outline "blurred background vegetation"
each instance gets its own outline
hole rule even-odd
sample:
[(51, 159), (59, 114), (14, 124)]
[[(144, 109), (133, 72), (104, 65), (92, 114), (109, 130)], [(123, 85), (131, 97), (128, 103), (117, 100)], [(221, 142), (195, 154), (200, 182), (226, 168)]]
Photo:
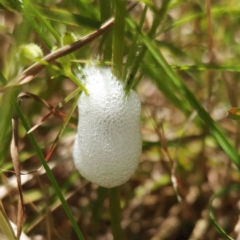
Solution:
[[(236, 0), (204, 0), (142, 0), (126, 13), (125, 18), (123, 79), (138, 92), (142, 103), (142, 113), (141, 118), (142, 128), (143, 150), (138, 169), (129, 181), (120, 187), (121, 221), (125, 239), (137, 240), (212, 239), (240, 239), (239, 201), (240, 159), (238, 154), (240, 145), (239, 124), (234, 118), (238, 120), (240, 66), (238, 62), (240, 49), (240, 2)], [(1, 210), (0, 227), (6, 233), (5, 223), (9, 226), (8, 219), (16, 224), (19, 193), (13, 164), (10, 149), (12, 136), (11, 119), (17, 112), (21, 119), (18, 131), (19, 155), (22, 193), (25, 206), (23, 228), (26, 239), (82, 239), (80, 231), (76, 233), (78, 226), (85, 239), (113, 239), (111, 231), (111, 219), (109, 211), (109, 190), (97, 186), (84, 180), (75, 169), (72, 159), (72, 147), (76, 132), (77, 113), (74, 109), (76, 105), (76, 94), (81, 90), (76, 83), (76, 78), (81, 75), (81, 67), (93, 60), (96, 64), (111, 65), (112, 29), (72, 53), (49, 63), (39, 60), (43, 57), (95, 31), (107, 20), (114, 15), (114, 0), (22, 0), (0, 0), (0, 166), (1, 170), (0, 187)], [(46, 67), (33, 78), (21, 82), (18, 77), (32, 64), (41, 62)], [(57, 106), (63, 102), (63, 106), (48, 118), (49, 110)], [(23, 92), (31, 92), (21, 95), (21, 110), (16, 106), (17, 96)], [(25, 133), (41, 121), (41, 124), (30, 134)], [(44, 162), (43, 156), (47, 156), (49, 169)], [(52, 147), (56, 142), (56, 147), (53, 152)], [(61, 199), (61, 193), (67, 202)], [(72, 217), (78, 222), (76, 226)]]

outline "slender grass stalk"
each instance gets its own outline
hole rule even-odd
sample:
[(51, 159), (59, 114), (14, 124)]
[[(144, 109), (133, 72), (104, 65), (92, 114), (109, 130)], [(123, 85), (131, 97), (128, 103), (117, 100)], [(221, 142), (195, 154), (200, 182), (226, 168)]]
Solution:
[[(125, 20), (126, 4), (126, 0), (114, 0), (114, 12), (115, 22), (113, 32), (113, 47), (112, 49), (113, 53), (112, 57), (113, 65), (113, 72), (118, 79), (122, 80), (122, 73), (124, 46), (124, 32)], [(121, 227), (121, 218), (120, 195), (120, 187), (116, 187), (109, 190), (110, 209), (111, 221), (111, 227), (114, 240), (120, 240), (124, 239), (123, 235), (123, 231)]]
[(0, 82), (3, 84), (7, 84), (7, 81), (4, 76), (2, 72), (0, 70)]
[[(112, 48), (108, 46), (112, 46), (112, 32), (111, 30), (103, 34), (104, 47), (103, 56), (104, 62), (107, 61), (111, 61), (112, 53)], [(101, 0), (99, 1), (100, 5), (101, 19), (102, 24), (112, 17), (111, 0)]]
[[(138, 46), (139, 32), (137, 32), (133, 39), (131, 47), (127, 57), (126, 65), (125, 65), (123, 77), (124, 79), (125, 80), (127, 76), (127, 72), (129, 71), (129, 67), (130, 65), (134, 60), (136, 56)], [(144, 8), (138, 27), (140, 28), (138, 29), (142, 29), (143, 24), (146, 17), (146, 14), (148, 9), (147, 4)], [(132, 87), (131, 86), (127, 86), (128, 90)]]
[[(103, 206), (103, 204), (108, 192), (108, 189), (103, 187), (99, 187), (97, 190), (97, 198), (94, 204), (93, 208), (92, 217), (93, 221), (92, 228), (92, 233), (93, 231), (92, 238), (93, 240), (97, 239), (97, 233), (99, 229), (99, 224), (98, 222), (102, 219), (100, 218), (101, 214), (101, 210)], [(104, 45), (103, 57), (104, 63), (105, 65), (106, 61), (111, 61), (112, 53), (112, 48), (108, 46), (112, 46), (112, 31), (103, 34), (102, 41), (103, 39), (105, 46)], [(111, 4), (111, 0), (101, 0), (99, 1), (100, 5), (101, 21), (103, 23), (112, 17)]]
[(239, 184), (232, 184), (234, 185), (227, 186), (219, 190), (212, 195), (209, 204), (209, 216), (213, 224), (218, 232), (226, 239), (231, 240), (235, 240), (230, 236), (226, 233), (226, 232), (217, 222), (214, 215), (213, 201), (218, 198), (222, 197), (223, 195), (228, 194), (232, 191), (238, 191), (239, 193), (240, 188)]
[(101, 220), (101, 216), (102, 212), (101, 212), (105, 198), (106, 198), (108, 191), (108, 189), (103, 187), (99, 187), (97, 190), (97, 198), (94, 204), (92, 211), (92, 217), (93, 221), (92, 228), (92, 239), (95, 240), (97, 239), (97, 234), (99, 230), (100, 225), (99, 222)]
[(16, 98), (16, 89), (8, 89), (3, 95), (0, 104), (0, 112), (2, 112), (3, 113), (1, 117), (0, 124), (0, 130), (1, 128), (0, 135), (0, 143), (1, 141), (0, 150), (0, 166), (5, 162), (6, 158), (6, 154), (8, 153), (9, 149), (9, 143), (8, 139), (10, 138), (11, 131), (11, 127), (12, 107), (12, 99)]
[(46, 28), (53, 36), (57, 41), (59, 44), (60, 42), (60, 36), (57, 32), (42, 15), (37, 9), (37, 8), (31, 6), (33, 5), (30, 5), (30, 9), (31, 11), (37, 18), (42, 24), (42, 25), (46, 27)]
[(65, 74), (65, 75), (71, 79), (72, 80), (74, 80), (72, 81), (78, 85), (78, 87), (79, 87), (83, 90), (86, 95), (90, 95), (89, 94), (84, 84), (82, 84), (76, 76), (70, 71), (66, 71)]
[(32, 15), (30, 15), (31, 10), (30, 9), (30, 4), (28, 0), (25, 0), (24, 3), (23, 14), (26, 19), (28, 22), (39, 35), (45, 43), (49, 49), (52, 49), (52, 44), (45, 35), (45, 33), (44, 35), (40, 26), (39, 26), (35, 20)]
[[(54, 188), (58, 196), (67, 215), (70, 220), (77, 235), (79, 239), (80, 240), (84, 240), (84, 238), (80, 230), (68, 205), (61, 191), (60, 187), (59, 187), (55, 178), (45, 159), (43, 154), (31, 132), (28, 135), (31, 142), (42, 164), (45, 169), (50, 181)], [(15, 108), (18, 115), (27, 133), (29, 131), (29, 127), (27, 122), (23, 115), (21, 110), (17, 102), (15, 102)]]
[(162, 68), (171, 81), (180, 92), (185, 99), (189, 101), (193, 108), (197, 111), (199, 116), (206, 124), (211, 131), (213, 135), (218, 143), (229, 157), (234, 164), (240, 169), (240, 157), (238, 153), (229, 141), (226, 135), (223, 131), (211, 117), (208, 113), (198, 101), (194, 95), (187, 86), (181, 79), (172, 69), (167, 62), (160, 51), (156, 51), (156, 49), (152, 46), (151, 41), (146, 35), (142, 34), (141, 38), (143, 42), (148, 49), (150, 54), (152, 55)]
[(122, 69), (123, 63), (124, 43), (124, 34), (125, 18), (124, 20), (126, 9), (126, 1), (124, 0), (114, 0), (114, 19), (113, 40), (113, 54), (112, 58), (113, 64), (113, 72), (114, 74), (117, 78), (122, 80)]
[(4, 233), (8, 240), (16, 240), (16, 239), (13, 229), (7, 216), (3, 207), (2, 201), (0, 199), (0, 221), (1, 223), (0, 228), (3, 233)]
[(120, 240), (124, 239), (123, 234), (123, 233), (120, 222), (121, 222), (121, 218), (120, 214), (121, 210), (120, 203), (120, 188), (118, 187), (113, 188), (109, 189), (109, 194), (110, 204), (109, 209), (110, 207), (111, 223), (111, 227), (114, 240)]
[[(163, 4), (161, 8), (158, 13), (157, 15), (156, 13), (153, 21), (152, 26), (148, 34), (149, 38), (153, 38), (156, 31), (158, 27), (163, 20), (168, 9), (168, 5), (170, 1), (171, 0), (167, 0), (163, 1)], [(142, 44), (142, 48), (138, 55), (134, 61), (130, 72), (126, 79), (127, 87), (127, 92), (129, 89), (129, 87), (131, 87), (133, 80), (134, 79), (137, 72), (140, 64), (147, 50), (147, 48), (143, 45)], [(142, 31), (139, 29), (138, 29), (138, 30)]]

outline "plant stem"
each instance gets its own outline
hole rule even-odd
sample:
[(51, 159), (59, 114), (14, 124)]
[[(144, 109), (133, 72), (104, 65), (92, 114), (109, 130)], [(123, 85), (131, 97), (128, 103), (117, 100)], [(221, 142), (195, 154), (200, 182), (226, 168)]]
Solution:
[[(114, 6), (114, 19), (113, 40), (113, 44), (112, 49), (113, 53), (112, 57), (113, 65), (113, 74), (118, 78), (116, 79), (122, 80), (123, 52), (124, 54), (124, 32), (125, 20), (126, 4), (126, 0), (113, 0)], [(120, 240), (124, 239), (123, 236), (123, 231), (121, 227), (121, 223), (120, 192), (120, 187), (116, 187), (109, 190), (109, 196), (110, 204), (109, 204), (111, 219), (111, 225), (112, 233), (114, 240)]]
[(114, 0), (114, 19), (113, 40), (113, 55), (112, 59), (113, 63), (113, 73), (118, 79), (122, 80), (122, 69), (123, 63), (124, 43), (124, 34), (125, 18), (124, 20), (126, 9), (126, 1), (124, 0)]
[(111, 227), (114, 240), (120, 240), (124, 239), (123, 234), (123, 232), (121, 226), (121, 218), (120, 214), (121, 210), (120, 203), (120, 188), (118, 187), (113, 188), (109, 189), (110, 208), (111, 222)]
[[(94, 204), (93, 209), (92, 216), (93, 222), (92, 226), (93, 232), (92, 238), (93, 240), (97, 239), (97, 233), (99, 229), (99, 225), (102, 207), (107, 194), (107, 188), (101, 187), (99, 187), (97, 191), (97, 199)], [(111, 61), (112, 53), (112, 47), (108, 47), (112, 45), (112, 31), (103, 34), (102, 40), (104, 41), (103, 59), (106, 64), (106, 61)], [(99, 0), (100, 5), (101, 21), (103, 23), (112, 17), (111, 0)]]
[(92, 240), (96, 240), (97, 238), (97, 234), (99, 231), (100, 224), (99, 224), (101, 220), (102, 210), (104, 201), (108, 192), (108, 189), (103, 187), (99, 187), (97, 190), (97, 198), (94, 204), (92, 211), (92, 232), (93, 232), (92, 236)]
[[(134, 60), (133, 65), (129, 74), (127, 77), (126, 81), (127, 91), (129, 91), (132, 85), (132, 83), (138, 70), (140, 64), (147, 50), (147, 48), (143, 45), (142, 44), (142, 48), (138, 55)], [(153, 38), (157, 28), (163, 20), (166, 13), (168, 9), (168, 5), (170, 1), (171, 0), (167, 0), (163, 1), (163, 4), (161, 8), (158, 12), (158, 14), (155, 13), (155, 16), (153, 21), (152, 26), (148, 34), (149, 38)], [(138, 30), (141, 34), (141, 29), (139, 29)]]
[[(108, 46), (112, 46), (112, 32), (111, 30), (103, 34), (102, 39), (102, 40), (104, 43), (103, 54), (103, 58), (104, 62), (107, 61), (111, 61), (112, 55), (112, 48)], [(107, 20), (111, 18), (112, 14), (112, 7), (111, 0), (99, 0), (100, 5), (101, 21), (102, 24), (107, 21)]]

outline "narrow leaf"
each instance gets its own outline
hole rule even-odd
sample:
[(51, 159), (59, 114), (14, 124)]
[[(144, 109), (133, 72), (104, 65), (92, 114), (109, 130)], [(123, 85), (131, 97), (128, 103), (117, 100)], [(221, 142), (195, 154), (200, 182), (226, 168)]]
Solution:
[(60, 36), (51, 25), (42, 15), (37, 9), (37, 8), (32, 7), (32, 5), (30, 5), (28, 6), (30, 11), (33, 15), (33, 16), (37, 17), (38, 21), (41, 22), (42, 26), (46, 26), (44, 27), (51, 33), (58, 43), (60, 43)]
[(23, 221), (24, 213), (23, 197), (21, 184), (20, 171), (20, 164), (18, 152), (18, 117), (16, 116), (14, 116), (12, 120), (12, 138), (10, 150), (13, 164), (17, 182), (18, 188), (18, 192), (19, 196), (18, 197), (18, 202), (17, 221), (17, 238), (18, 240), (21, 234)]
[(7, 81), (2, 72), (0, 70), (0, 82), (2, 82), (2, 84), (5, 84), (3, 85), (7, 84)]
[(77, 26), (77, 27), (81, 26), (88, 27), (92, 29), (96, 29), (100, 27), (101, 23), (100, 21), (77, 14), (71, 13), (62, 9), (54, 8), (49, 8), (37, 7), (36, 5), (36, 9), (41, 13), (44, 18), (54, 21), (62, 23), (73, 26)]
[[(55, 190), (58, 196), (62, 203), (62, 205), (71, 222), (74, 229), (77, 235), (80, 240), (84, 240), (84, 238), (72, 213), (67, 203), (66, 202), (64, 197), (59, 186), (58, 185), (56, 180), (47, 163), (42, 152), (35, 139), (31, 132), (30, 134), (28, 134), (30, 140), (42, 164), (46, 171), (47, 175)], [(27, 122), (24, 117), (20, 108), (17, 102), (15, 104), (15, 108), (20, 119), (27, 133), (29, 131), (29, 127)]]
[(179, 98), (173, 88), (171, 84), (166, 84), (166, 81), (165, 83), (164, 78), (166, 78), (165, 74), (160, 74), (162, 73), (161, 69), (160, 72), (153, 68), (150, 68), (146, 69), (142, 69), (143, 72), (148, 75), (151, 79), (158, 87), (165, 96), (179, 109), (186, 114), (190, 114), (189, 107), (190, 106), (181, 100)]
[(39, 35), (45, 43), (49, 49), (52, 49), (52, 45), (50, 41), (48, 40), (46, 36), (42, 31), (42, 30), (38, 24), (36, 22), (33, 17), (30, 13), (31, 13), (31, 10), (30, 5), (28, 0), (24, 0), (24, 3), (23, 14), (25, 18), (28, 22)]
[(213, 202), (215, 199), (220, 197), (232, 191), (239, 191), (240, 189), (240, 188), (239, 184), (233, 184), (235, 185), (228, 186), (218, 191), (211, 197), (209, 205), (209, 216), (217, 230), (224, 238), (230, 240), (235, 240), (229, 236), (225, 231), (217, 222), (215, 219), (213, 211)]
[(151, 54), (162, 68), (166, 74), (175, 86), (175, 87), (179, 89), (179, 93), (182, 94), (183, 99), (184, 99), (189, 102), (192, 106), (198, 113), (199, 116), (205, 123), (211, 131), (215, 138), (219, 144), (234, 163), (240, 170), (240, 160), (239, 156), (237, 152), (227, 139), (228, 139), (226, 135), (220, 128), (217, 124), (210, 116), (203, 107), (198, 101), (194, 95), (190, 90), (183, 82), (180, 78), (172, 69), (168, 64), (161, 53), (161, 52), (156, 49), (152, 46), (151, 41), (148, 37), (142, 34), (142, 40), (147, 48)]
[(8, 218), (3, 207), (2, 202), (0, 199), (0, 228), (4, 234), (5, 234), (8, 239), (9, 240), (16, 240), (16, 239), (15, 235)]

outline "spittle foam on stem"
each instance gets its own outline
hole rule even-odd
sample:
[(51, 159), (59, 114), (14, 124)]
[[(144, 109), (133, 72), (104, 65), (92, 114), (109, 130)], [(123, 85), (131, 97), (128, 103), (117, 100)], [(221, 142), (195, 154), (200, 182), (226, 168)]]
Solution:
[(78, 126), (78, 131), (73, 150), (73, 156), (75, 164), (81, 175), (90, 181), (104, 187), (113, 187), (118, 186), (126, 182), (135, 171), (138, 165), (142, 147), (141, 146), (140, 118), (141, 104), (138, 96), (135, 91), (131, 90), (127, 95), (124, 90), (124, 84), (118, 80), (112, 74), (110, 69), (102, 68), (98, 68), (92, 66), (84, 69), (85, 77), (85, 83), (89, 93), (88, 96), (83, 93), (80, 97), (78, 104), (79, 117)]

